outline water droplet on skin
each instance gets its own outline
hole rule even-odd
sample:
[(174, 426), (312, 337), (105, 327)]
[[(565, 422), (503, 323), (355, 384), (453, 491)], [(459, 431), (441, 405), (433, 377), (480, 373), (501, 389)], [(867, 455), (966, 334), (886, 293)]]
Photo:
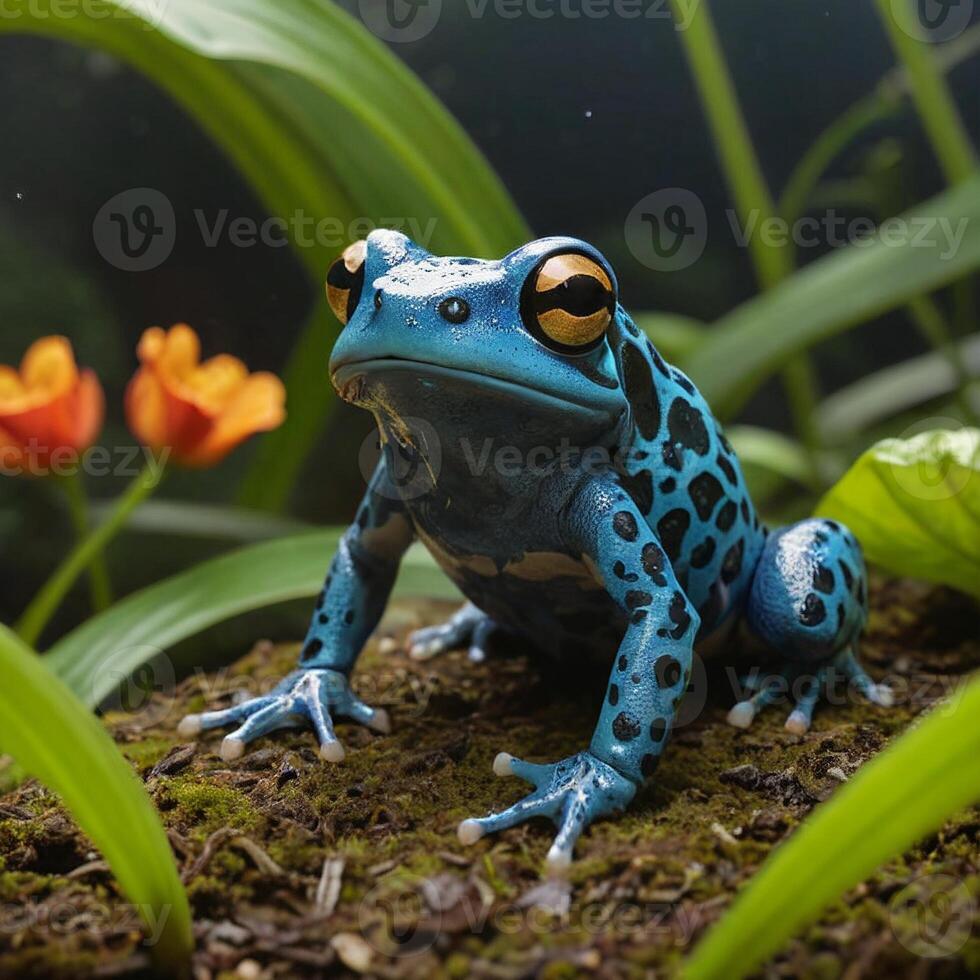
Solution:
[(15, 195), (16, 200), (20, 201), (24, 200), (25, 196), (23, 192), (17, 191)]
[(593, 114), (591, 110), (586, 110), (585, 113), (585, 118), (590, 119), (591, 119)]

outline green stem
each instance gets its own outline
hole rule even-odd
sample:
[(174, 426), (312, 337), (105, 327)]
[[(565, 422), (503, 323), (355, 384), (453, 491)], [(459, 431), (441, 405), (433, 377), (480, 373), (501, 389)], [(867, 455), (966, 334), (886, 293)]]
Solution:
[[(709, 124), (724, 173), (740, 217), (745, 224), (752, 220), (759, 226), (776, 214), (776, 209), (762, 173), (732, 82), (706, 0), (702, 0), (683, 31), (679, 32)], [(801, 353), (789, 361), (781, 373), (797, 434), (807, 451), (814, 486), (821, 486), (818, 463), (819, 435), (815, 424), (817, 400), (815, 375), (806, 356)], [(747, 243), (761, 288), (769, 290), (793, 272), (793, 258), (787, 248), (767, 242), (764, 235), (752, 235)], [(678, 23), (683, 22), (684, 12), (681, 0), (670, 0)]]
[(101, 553), (106, 546), (125, 524), (129, 516), (143, 500), (147, 498), (159, 484), (165, 472), (164, 463), (154, 458), (145, 467), (118, 501), (106, 520), (81, 540), (44, 585), (29, 605), (16, 625), (16, 631), (28, 645), (35, 646), (38, 638), (76, 580)]
[(911, 95), (922, 123), (949, 184), (954, 185), (968, 179), (977, 166), (977, 160), (966, 130), (941, 71), (934, 59), (909, 2), (907, 12), (890, 0), (875, 0), (881, 20), (895, 53), (907, 72)]
[(826, 128), (809, 147), (794, 168), (779, 199), (778, 210), (785, 221), (790, 224), (802, 216), (806, 209), (814, 189), (830, 164), (854, 138), (872, 124), (887, 118), (895, 113), (897, 105), (889, 104), (876, 94), (867, 97), (854, 104)]
[[(90, 530), (90, 519), (88, 502), (80, 469), (61, 481), (67, 501), (70, 516), (75, 529), (77, 542), (81, 543), (87, 536)], [(101, 551), (92, 560), (89, 571), (90, 586), (93, 609), (97, 612), (101, 612), (111, 604), (112, 592), (104, 555)]]

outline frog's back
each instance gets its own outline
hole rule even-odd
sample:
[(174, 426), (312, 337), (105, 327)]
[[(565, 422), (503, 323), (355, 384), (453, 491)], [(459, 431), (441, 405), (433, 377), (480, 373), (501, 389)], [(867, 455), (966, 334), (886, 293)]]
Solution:
[(657, 534), (683, 588), (702, 616), (701, 637), (707, 635), (744, 604), (767, 533), (755, 513), (737, 456), (700, 392), (682, 371), (667, 364), (623, 310), (619, 310), (623, 329), (615, 352), (631, 416), (622, 453), (624, 471), (620, 479)]

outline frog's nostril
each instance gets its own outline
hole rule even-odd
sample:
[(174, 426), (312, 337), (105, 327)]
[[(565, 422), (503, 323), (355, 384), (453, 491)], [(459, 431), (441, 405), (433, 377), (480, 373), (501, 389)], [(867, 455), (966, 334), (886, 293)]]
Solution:
[(382, 293), (380, 289), (375, 291), (374, 298), (374, 308), (379, 311), (382, 307)]

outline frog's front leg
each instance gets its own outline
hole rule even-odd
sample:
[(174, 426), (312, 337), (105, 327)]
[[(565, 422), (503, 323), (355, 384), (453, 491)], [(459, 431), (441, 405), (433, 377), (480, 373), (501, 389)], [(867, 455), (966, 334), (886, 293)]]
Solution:
[(642, 514), (616, 485), (598, 479), (581, 490), (568, 509), (567, 543), (592, 563), (610, 595), (626, 613), (629, 623), (614, 661), (602, 709), (588, 749), (551, 765), (528, 763), (501, 752), (493, 766), (498, 775), (514, 774), (533, 782), (535, 790), (512, 807), (483, 818), (464, 820), (457, 831), (462, 843), (472, 843), (486, 833), (511, 827), (533, 816), (549, 816), (559, 829), (548, 855), (548, 864), (557, 869), (569, 864), (576, 838), (594, 819), (626, 808), (641, 784), (652, 775), (665, 746), (678, 705), (690, 675), (694, 638), (701, 621), (676, 580), (668, 559)]
[(380, 619), (395, 578), (400, 558), (412, 540), (414, 531), (380, 462), (354, 522), (342, 538), (315, 607), (297, 670), (288, 675), (270, 694), (253, 698), (233, 707), (185, 717), (179, 725), (179, 734), (190, 738), (205, 730), (232, 725), (239, 726), (222, 741), (221, 756), (229, 761), (241, 756), (247, 743), (276, 729), (311, 726), (319, 739), (322, 759), (340, 762), (345, 754), (333, 728), (333, 716), (342, 716), (384, 733), (391, 729), (386, 711), (369, 707), (352, 692), (347, 679), (361, 649)]

